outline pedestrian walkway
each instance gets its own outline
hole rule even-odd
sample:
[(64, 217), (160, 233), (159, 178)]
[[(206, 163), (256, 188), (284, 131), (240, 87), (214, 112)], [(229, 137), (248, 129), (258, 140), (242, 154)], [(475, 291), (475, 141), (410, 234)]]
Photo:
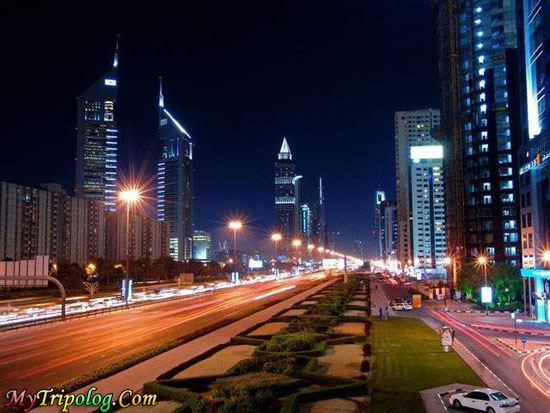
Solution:
[[(171, 369), (204, 353), (220, 345), (228, 343), (231, 338), (249, 329), (258, 324), (266, 321), (275, 315), (314, 294), (335, 282), (335, 278), (281, 302), (198, 338), (111, 376), (94, 383), (79, 390), (74, 393), (86, 393), (90, 387), (97, 387), (96, 393), (113, 394), (113, 400), (117, 400), (120, 393), (129, 388), (135, 392), (142, 389), (144, 383), (156, 380), (161, 375)], [(82, 406), (72, 406), (70, 409), (71, 413), (90, 412), (98, 408)], [(59, 407), (44, 407), (37, 410), (44, 413), (49, 412), (59, 413)]]
[[(383, 289), (384, 284), (373, 281), (372, 283), (371, 290), (372, 315), (372, 317), (379, 317), (379, 308), (382, 307), (385, 316), (386, 312), (386, 308), (389, 301)], [(394, 316), (396, 315), (393, 310), (389, 309), (389, 316)]]

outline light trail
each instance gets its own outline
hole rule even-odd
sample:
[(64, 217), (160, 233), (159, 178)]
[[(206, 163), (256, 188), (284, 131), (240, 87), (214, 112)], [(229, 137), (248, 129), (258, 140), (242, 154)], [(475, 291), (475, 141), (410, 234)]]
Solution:
[[(550, 351), (545, 353), (532, 353), (523, 358), (521, 365), (522, 373), (532, 386), (541, 392), (546, 398), (550, 399), (550, 378), (544, 369), (543, 364), (546, 359), (550, 356)], [(541, 357), (540, 358), (537, 364), (536, 362), (537, 357)]]
[[(160, 302), (176, 298), (192, 297), (209, 292), (224, 290), (255, 284), (291, 278), (308, 277), (315, 279), (325, 277), (324, 272), (315, 272), (296, 275), (289, 273), (282, 273), (277, 277), (273, 275), (258, 276), (253, 278), (245, 279), (237, 284), (227, 282), (223, 282), (200, 285), (189, 288), (181, 289), (174, 287), (164, 288), (157, 292), (140, 292), (135, 294), (132, 303), (149, 303)], [(41, 321), (61, 316), (61, 305), (57, 304), (47, 307), (43, 304), (38, 304), (34, 307), (25, 309), (13, 308), (8, 312), (0, 315), (0, 326), (9, 326), (13, 324), (35, 321)], [(66, 311), (67, 315), (81, 314), (102, 309), (124, 310), (126, 308), (125, 301), (121, 299), (121, 295), (88, 300), (87, 302), (79, 302), (67, 304)]]
[(255, 300), (259, 300), (273, 295), (278, 294), (282, 292), (287, 291), (296, 287), (295, 285), (291, 285), (291, 286), (284, 287), (267, 293), (261, 295), (253, 298)]

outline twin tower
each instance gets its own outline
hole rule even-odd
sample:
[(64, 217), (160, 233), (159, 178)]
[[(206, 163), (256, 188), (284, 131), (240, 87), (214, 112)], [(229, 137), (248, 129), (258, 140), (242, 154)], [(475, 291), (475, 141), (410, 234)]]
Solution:
[[(77, 142), (75, 195), (79, 197), (103, 202), (106, 213), (116, 213), (118, 193), (122, 188), (118, 164), (120, 140), (118, 124), (120, 109), (117, 104), (119, 73), (119, 43), (117, 39), (112, 67), (82, 94), (78, 97), (77, 118)], [(157, 169), (157, 220), (168, 221), (170, 229), (170, 256), (179, 261), (190, 258), (192, 254), (193, 167), (193, 145), (192, 138), (165, 106), (161, 80), (159, 98), (159, 139), (161, 148)]]

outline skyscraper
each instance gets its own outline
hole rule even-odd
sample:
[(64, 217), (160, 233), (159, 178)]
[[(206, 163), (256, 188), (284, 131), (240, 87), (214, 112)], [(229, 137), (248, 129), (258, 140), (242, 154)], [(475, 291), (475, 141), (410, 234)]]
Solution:
[(300, 210), (301, 230), (301, 237), (304, 242), (308, 244), (312, 242), (312, 210), (307, 203), (300, 206)]
[(519, 61), (520, 66), (518, 83), (522, 86), (520, 90), (520, 111), (522, 144), (519, 151), (520, 170), (522, 266), (526, 268), (541, 268), (545, 266), (541, 259), (543, 252), (550, 247), (550, 92), (550, 52), (548, 48), (550, 41), (550, 0), (534, 1), (518, 0), (517, 12)]
[(115, 207), (117, 184), (118, 122), (117, 96), (118, 80), (118, 40), (111, 69), (101, 77), (78, 98), (77, 115), (77, 142), (75, 195), (79, 197), (104, 202), (106, 211), (114, 211)]
[[(453, 174), (454, 185), (464, 184), (464, 195), (465, 245), (455, 247), (466, 250), (464, 256), (472, 258), (479, 254), (488, 254), (493, 261), (505, 261), (512, 264), (519, 264), (518, 222), (519, 198), (517, 179), (517, 152), (519, 141), (510, 111), (510, 97), (514, 95), (511, 89), (507, 50), (517, 48), (515, 1), (440, 0), (437, 4), (440, 39), (440, 58), (446, 65), (446, 72), (453, 72), (454, 76), (442, 76), (442, 84), (444, 113), (450, 114), (450, 119), (460, 118), (460, 125), (451, 123), (443, 135), (445, 147), (454, 146), (452, 157), (460, 151), (462, 158), (462, 176)], [(454, 47), (445, 47), (444, 38), (451, 39), (455, 37), (456, 43)], [(461, 148), (457, 148), (457, 133), (461, 136)], [(461, 219), (451, 210), (450, 219)], [(457, 98), (459, 99), (458, 114), (456, 112)], [(450, 223), (450, 230), (458, 227)], [(454, 53), (455, 57), (449, 58), (448, 53)]]
[(208, 232), (195, 230), (193, 236), (193, 259), (203, 261), (211, 261), (211, 236)]
[(161, 80), (159, 98), (159, 136), (162, 148), (158, 166), (157, 189), (157, 215), (159, 220), (169, 222), (170, 228), (170, 256), (174, 259), (180, 261), (191, 258), (192, 254), (192, 239), (193, 235), (192, 220), (193, 193), (192, 189), (193, 173), (193, 145), (191, 137), (182, 126), (165, 107)]
[(381, 205), (386, 199), (384, 191), (376, 191), (375, 199), (374, 216), (374, 230), (375, 252), (377, 258), (385, 258), (385, 253), (384, 249), (385, 245), (385, 226), (383, 223), (383, 209)]
[(396, 112), (395, 117), (396, 166), (396, 172), (398, 235), (399, 239), (398, 248), (398, 259), (403, 266), (408, 265), (413, 260), (413, 256), (411, 230), (411, 224), (412, 212), (410, 204), (411, 195), (410, 190), (410, 182), (411, 146), (435, 145), (433, 136), (436, 128), (440, 125), (440, 114), (439, 110), (433, 109), (424, 109), (426, 110), (404, 111)]
[(300, 182), (301, 176), (296, 174), (295, 167), (287, 140), (284, 137), (275, 166), (275, 206), (278, 231), (283, 235), (283, 245), (288, 248), (290, 240), (295, 237), (299, 236), (300, 232), (299, 205), (300, 207)]
[(444, 199), (444, 188), (442, 168), (443, 164), (443, 147), (439, 145), (425, 145), (423, 146), (412, 146), (410, 150), (410, 191), (411, 223), (410, 228), (413, 260), (415, 268), (432, 269), (445, 267), (443, 260), (446, 253), (445, 218)]
[(395, 200), (389, 200), (387, 199), (381, 203), (382, 215), (382, 224), (384, 227), (384, 258), (393, 260), (397, 260), (398, 236), (397, 211)]

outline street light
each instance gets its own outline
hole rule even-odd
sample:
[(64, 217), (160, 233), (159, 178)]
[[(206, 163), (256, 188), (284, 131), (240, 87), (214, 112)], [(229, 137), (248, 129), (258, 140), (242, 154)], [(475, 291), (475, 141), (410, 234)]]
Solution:
[(242, 223), (239, 221), (234, 220), (229, 222), (229, 228), (233, 230), (234, 246), (234, 261), (236, 264), (237, 260), (237, 239), (236, 232), (242, 228)]
[(544, 264), (544, 265), (548, 266), (548, 265), (550, 261), (550, 250), (544, 250), (542, 254), (541, 259)]
[(282, 237), (283, 236), (279, 233), (273, 233), (271, 236), (271, 240), (274, 241), (275, 245), (275, 258), (277, 258), (278, 254), (278, 242), (281, 241)]
[(119, 194), (119, 200), (126, 204), (126, 290), (125, 295), (126, 301), (126, 305), (128, 305), (128, 298), (130, 290), (130, 285), (129, 287), (130, 279), (129, 275), (130, 271), (130, 257), (129, 252), (130, 230), (130, 207), (140, 200), (141, 196), (139, 189), (135, 188), (127, 188), (129, 189), (122, 190)]

